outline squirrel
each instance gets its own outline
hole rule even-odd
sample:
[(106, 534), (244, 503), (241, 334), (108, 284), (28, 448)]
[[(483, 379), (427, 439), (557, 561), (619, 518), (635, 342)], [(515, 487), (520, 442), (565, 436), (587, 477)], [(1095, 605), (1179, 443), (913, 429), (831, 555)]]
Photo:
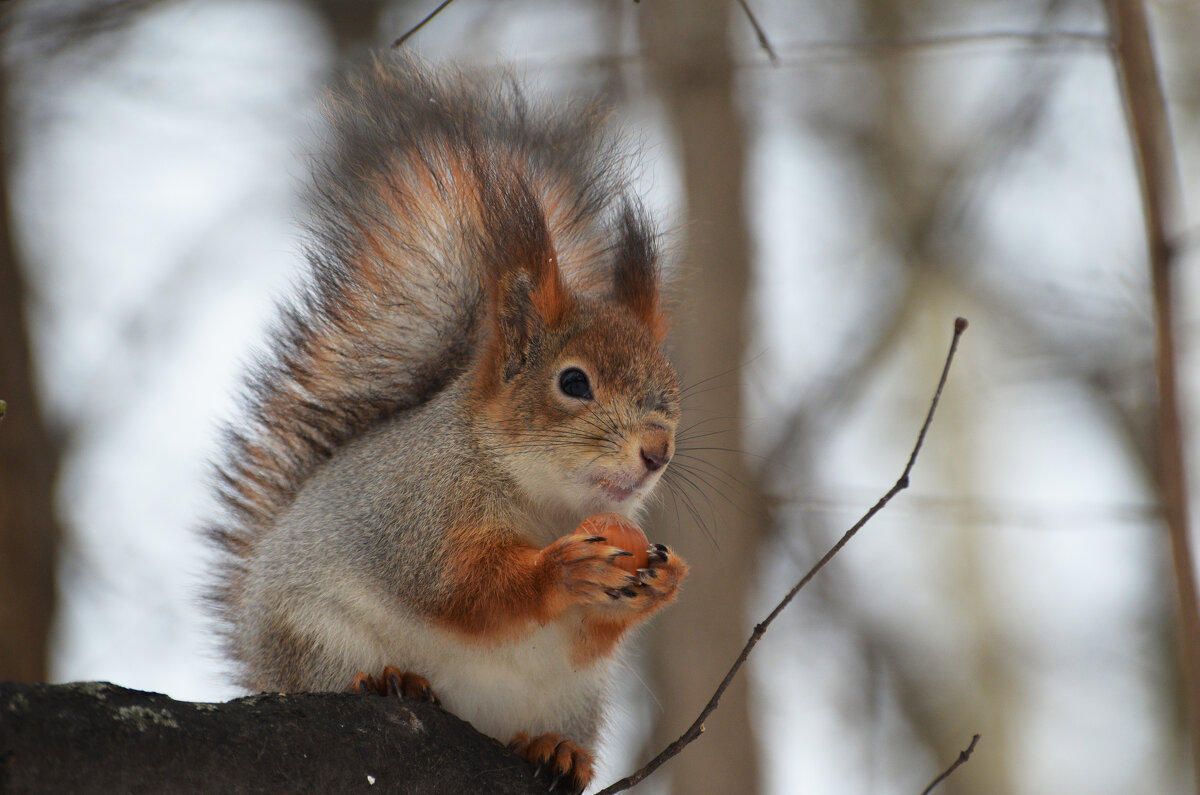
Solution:
[[(389, 55), (349, 74), (328, 101), (332, 146), (316, 165), (312, 186), (308, 282), (282, 312), (265, 357), (249, 375), (245, 418), (230, 427), (217, 477), (224, 517), (207, 528), (220, 551), (212, 599), (240, 684), (251, 691), (372, 691), (433, 700), (532, 761), (562, 789), (580, 793), (590, 780), (612, 664), (628, 631), (674, 599), (688, 566), (663, 544), (623, 551), (600, 535), (571, 531), (590, 515), (611, 511), (633, 519), (669, 464), (680, 414), (678, 377), (662, 349), (668, 324), (656, 231), (628, 183), (631, 158), (598, 106), (533, 109), (514, 81), (460, 72), (438, 73), (408, 57)], [(641, 570), (619, 566), (631, 550), (647, 556)]]

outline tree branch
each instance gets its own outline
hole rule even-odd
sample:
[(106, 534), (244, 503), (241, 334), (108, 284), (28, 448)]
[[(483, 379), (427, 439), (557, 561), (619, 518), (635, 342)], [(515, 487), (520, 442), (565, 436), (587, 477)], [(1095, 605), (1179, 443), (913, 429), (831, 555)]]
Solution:
[(756, 626), (741, 652), (693, 724), (677, 739), (639, 770), (600, 791), (596, 795), (614, 795), (637, 784), (699, 737), (704, 730), (704, 722), (718, 706), (719, 701), (769, 626), (794, 598), (864, 525), (888, 504), (893, 497), (909, 486), (909, 477), (933, 419), (939, 401), (961, 336), (968, 324), (966, 318), (956, 318), (951, 344), (934, 394), (924, 421), (905, 467), (894, 485), (871, 507), (795, 585), (763, 621)]
[(982, 735), (978, 734), (979, 733), (973, 735), (972, 739), (968, 747), (961, 752), (955, 762), (953, 763), (939, 775), (922, 791), (921, 795), (928, 795), (939, 784), (947, 778), (960, 766), (968, 761)]
[(119, 792), (170, 792), (175, 793), (402, 792), (406, 795), (433, 795), (449, 792), (485, 792), (500, 795), (546, 795), (545, 781), (535, 777), (533, 766), (446, 711), (427, 702), (346, 693), (264, 694), (220, 704), (194, 704), (102, 683), (43, 685), (0, 683), (0, 790), (13, 793), (97, 795)]
[(744, 14), (754, 30), (760, 46), (767, 54), (772, 64), (777, 64), (779, 61), (779, 57), (767, 36), (765, 31), (759, 23), (757, 19), (746, 0), (737, 0)]
[(419, 31), (428, 23), (445, 9), (454, 0), (444, 0), (438, 6), (419, 22), (395, 40), (392, 44), (392, 48), (398, 48), (404, 45), (405, 42)]
[(1108, 7), (1116, 64), (1140, 182), (1150, 272), (1156, 315), (1158, 395), (1157, 429), (1158, 479), (1162, 509), (1169, 536), (1177, 598), (1184, 701), (1190, 732), (1196, 783), (1200, 787), (1200, 606), (1189, 533), (1188, 503), (1183, 445), (1184, 437), (1177, 394), (1173, 311), (1172, 264), (1174, 253), (1167, 217), (1182, 211), (1182, 196), (1166, 104), (1153, 50), (1145, 8), (1141, 0), (1112, 0)]

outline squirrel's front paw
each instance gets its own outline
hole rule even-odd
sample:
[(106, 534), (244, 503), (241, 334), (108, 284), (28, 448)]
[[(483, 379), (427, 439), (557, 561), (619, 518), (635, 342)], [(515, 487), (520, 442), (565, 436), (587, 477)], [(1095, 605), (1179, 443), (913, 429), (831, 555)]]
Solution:
[(611, 545), (604, 537), (574, 534), (560, 538), (541, 551), (543, 565), (552, 571), (559, 587), (571, 602), (586, 604), (604, 603), (636, 598), (644, 583), (639, 577), (619, 565), (620, 559), (633, 557), (631, 553)]
[(688, 571), (688, 565), (667, 547), (661, 544), (652, 544), (648, 551), (648, 565), (637, 571), (639, 578), (644, 585), (644, 609), (656, 609), (674, 600), (678, 592), (679, 586)]
[(560, 583), (574, 601), (593, 605), (604, 611), (615, 609), (646, 615), (673, 600), (688, 569), (684, 561), (662, 544), (650, 544), (640, 529), (626, 517), (610, 513), (588, 517), (571, 535), (560, 539), (543, 551), (543, 555), (560, 562)]

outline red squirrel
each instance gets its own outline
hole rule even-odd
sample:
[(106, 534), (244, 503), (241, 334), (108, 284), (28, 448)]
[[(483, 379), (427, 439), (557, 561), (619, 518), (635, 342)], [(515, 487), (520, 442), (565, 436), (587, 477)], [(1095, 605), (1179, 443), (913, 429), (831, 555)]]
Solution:
[(688, 568), (672, 549), (647, 543), (645, 567), (629, 571), (618, 565), (628, 553), (593, 532), (571, 532), (590, 515), (611, 511), (634, 519), (673, 457), (680, 398), (676, 373), (662, 350), (667, 327), (656, 231), (627, 182), (631, 159), (597, 107), (532, 108), (512, 82), (456, 72), (440, 74), (394, 54), (352, 74), (328, 101), (332, 144), (314, 173), (308, 283), (281, 316), (266, 358), (251, 375), (245, 419), (232, 426), (219, 476), (224, 518), (209, 529), (222, 554), (213, 598), (241, 685), (253, 691), (370, 690), (433, 700), (533, 761), (564, 791), (581, 792), (590, 780), (612, 664), (628, 631), (674, 599)]

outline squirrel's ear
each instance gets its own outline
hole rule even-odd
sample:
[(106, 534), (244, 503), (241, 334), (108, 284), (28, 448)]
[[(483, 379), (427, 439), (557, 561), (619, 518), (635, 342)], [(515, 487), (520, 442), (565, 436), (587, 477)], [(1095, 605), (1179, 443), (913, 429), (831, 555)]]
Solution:
[(544, 329), (543, 321), (535, 306), (536, 288), (530, 275), (522, 270), (515, 270), (503, 275), (495, 304), (496, 339), (494, 340), (495, 350), (498, 357), (501, 378), (506, 382), (523, 369), (532, 345)]
[(647, 327), (658, 342), (664, 341), (667, 330), (667, 319), (660, 306), (659, 291), (660, 274), (654, 234), (644, 208), (627, 200), (619, 221), (619, 238), (614, 266), (614, 297), (616, 301), (630, 308), (642, 323)]
[(527, 181), (517, 172), (493, 172), (484, 184), (485, 222), (488, 230), (489, 288), (496, 323), (494, 344), (502, 378), (507, 381), (523, 368), (531, 349), (543, 332), (559, 322), (572, 301), (562, 278), (543, 212)]

